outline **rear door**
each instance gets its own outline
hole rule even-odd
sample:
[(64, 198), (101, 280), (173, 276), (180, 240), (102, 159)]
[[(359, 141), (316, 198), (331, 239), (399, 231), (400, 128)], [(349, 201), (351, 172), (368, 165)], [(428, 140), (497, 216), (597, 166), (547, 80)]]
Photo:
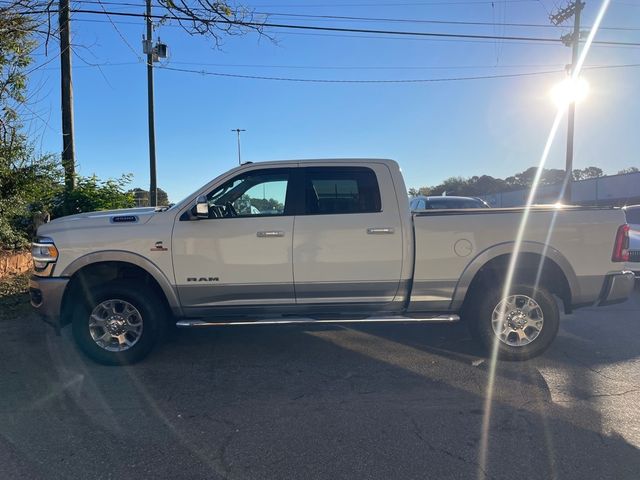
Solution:
[(293, 254), (296, 304), (350, 303), (384, 304), (392, 301), (398, 289), (402, 265), (402, 228), (397, 199), (388, 167), (382, 163), (368, 166), (338, 164), (333, 166), (300, 168), (304, 181), (304, 195), (303, 210), (296, 216), (293, 247)]

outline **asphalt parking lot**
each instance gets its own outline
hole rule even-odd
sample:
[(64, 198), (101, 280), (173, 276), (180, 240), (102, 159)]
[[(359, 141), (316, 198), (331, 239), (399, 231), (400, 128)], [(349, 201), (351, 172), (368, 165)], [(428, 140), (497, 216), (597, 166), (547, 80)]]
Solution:
[(130, 367), (106, 367), (93, 364), (77, 352), (67, 331), (60, 338), (27, 309), (17, 316), (5, 315), (0, 322), (0, 477), (5, 478), (141, 478), (263, 479), (268, 478), (379, 479), (404, 478), (587, 479), (594, 478), (639, 479), (640, 472), (640, 290), (628, 302), (613, 307), (584, 309), (564, 318), (558, 339), (543, 357), (524, 363), (498, 363), (493, 377), (491, 363), (478, 355), (463, 326), (423, 325), (272, 327), (232, 327), (180, 332), (140, 364)]

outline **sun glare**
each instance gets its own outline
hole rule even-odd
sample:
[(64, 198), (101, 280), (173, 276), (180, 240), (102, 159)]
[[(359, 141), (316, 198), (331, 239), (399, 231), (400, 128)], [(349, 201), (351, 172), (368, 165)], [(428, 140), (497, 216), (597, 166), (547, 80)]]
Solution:
[(589, 84), (585, 79), (580, 77), (576, 78), (569, 77), (564, 80), (553, 87), (551, 91), (551, 97), (559, 109), (567, 106), (572, 103), (578, 103), (584, 100), (587, 96), (589, 92)]

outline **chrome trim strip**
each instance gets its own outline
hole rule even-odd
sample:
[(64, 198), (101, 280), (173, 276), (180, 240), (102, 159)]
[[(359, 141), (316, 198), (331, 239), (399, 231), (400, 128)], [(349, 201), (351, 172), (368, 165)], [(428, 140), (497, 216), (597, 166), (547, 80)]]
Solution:
[(286, 232), (282, 231), (258, 231), (255, 235), (259, 238), (267, 238), (284, 237)]
[(430, 317), (419, 317), (421, 318), (399, 316), (377, 317), (369, 317), (362, 319), (316, 319), (304, 317), (289, 318), (285, 319), (234, 321), (225, 322), (221, 321), (185, 320), (180, 320), (175, 325), (179, 327), (196, 327), (219, 326), (267, 325), (313, 324), (318, 323), (334, 323), (338, 324), (345, 323), (452, 323), (460, 320), (459, 315), (450, 314), (445, 315), (438, 315)]

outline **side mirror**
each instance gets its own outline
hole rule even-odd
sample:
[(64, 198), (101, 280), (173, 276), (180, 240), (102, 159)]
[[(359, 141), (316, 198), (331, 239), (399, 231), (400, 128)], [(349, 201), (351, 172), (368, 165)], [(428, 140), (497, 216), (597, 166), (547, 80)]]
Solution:
[(209, 207), (207, 199), (205, 195), (201, 195), (197, 197), (196, 204), (196, 217), (199, 219), (209, 219)]

